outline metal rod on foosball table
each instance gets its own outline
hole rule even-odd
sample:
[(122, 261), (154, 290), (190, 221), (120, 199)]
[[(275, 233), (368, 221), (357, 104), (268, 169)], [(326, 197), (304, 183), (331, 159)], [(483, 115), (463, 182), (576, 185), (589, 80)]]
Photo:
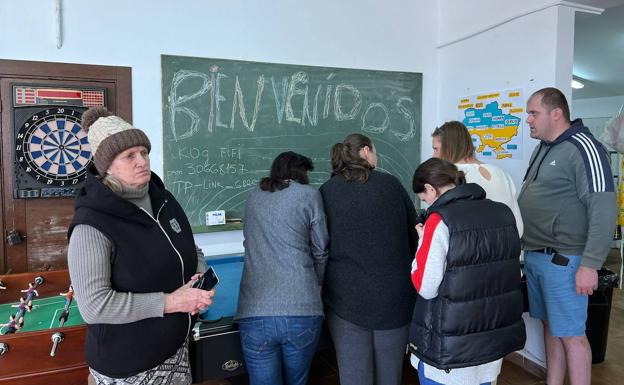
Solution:
[(51, 337), (53, 344), (50, 354), (50, 356), (54, 357), (56, 355), (56, 351), (59, 343), (63, 341), (64, 339), (64, 333), (60, 332), (55, 332)]

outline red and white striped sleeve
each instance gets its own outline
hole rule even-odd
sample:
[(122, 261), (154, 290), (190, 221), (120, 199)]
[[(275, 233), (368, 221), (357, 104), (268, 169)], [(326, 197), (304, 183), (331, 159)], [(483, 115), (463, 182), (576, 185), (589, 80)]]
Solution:
[(446, 259), (449, 246), (449, 232), (448, 228), (438, 213), (432, 213), (428, 218), (424, 226), (423, 236), (419, 240), (419, 244), (415, 258), (412, 264), (412, 271), (411, 275), (413, 284), (420, 296), (426, 299), (430, 299), (435, 298), (438, 294), (438, 289), (442, 281), (446, 267)]

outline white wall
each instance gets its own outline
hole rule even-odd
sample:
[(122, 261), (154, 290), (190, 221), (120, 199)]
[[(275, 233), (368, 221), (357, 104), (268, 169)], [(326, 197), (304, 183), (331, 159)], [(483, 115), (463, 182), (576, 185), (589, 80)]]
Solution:
[(616, 116), (624, 104), (624, 95), (617, 96), (583, 99), (576, 99), (572, 101), (571, 114), (573, 118), (608, 118)]
[[(175, 2), (162, 0), (146, 1), (111, 0), (104, 2), (92, 0), (63, 0), (63, 47), (56, 49), (53, 0), (1, 0), (0, 5), (0, 58), (9, 59), (128, 66), (132, 67), (134, 125), (145, 130), (152, 141), (152, 164), (155, 172), (162, 174), (162, 127), (160, 54), (167, 54), (339, 67), (423, 72), (423, 127), (431, 127), (436, 120), (437, 60), (435, 53), (437, 37), (437, 3), (432, 1), (388, 0), (382, 2), (373, 0), (342, 0), (288, 1), (235, 0), (221, 1), (182, 0)], [(201, 234), (195, 238), (208, 255), (242, 251), (242, 235), (239, 231), (217, 234)]]
[[(572, 74), (573, 26), (574, 19), (572, 9), (565, 7), (551, 7), (544, 10), (514, 19), (502, 25), (463, 41), (439, 49), (440, 76), (439, 107), (438, 125), (448, 120), (457, 120), (457, 103), (459, 97), (489, 91), (517, 88), (522, 88), (526, 99), (537, 89), (549, 86), (556, 86), (566, 93), (571, 94), (570, 82)], [(498, 14), (500, 6), (481, 6), (478, 13), (472, 6), (471, 24), (456, 25), (450, 22), (442, 24), (441, 36), (450, 36), (454, 39), (486, 26), (536, 8), (536, 1), (514, 4), (501, 18)], [(524, 124), (522, 128), (523, 150), (522, 159), (504, 159), (497, 163), (512, 175), (515, 182), (519, 187), (532, 151), (537, 142), (529, 137), (528, 129)], [(456, 12), (465, 13), (469, 11), (463, 3), (456, 0), (443, 0), (441, 10), (441, 20), (454, 19)], [(422, 130), (432, 132), (433, 127), (426, 128)], [(498, 2), (488, 0), (483, 2), (487, 4)]]

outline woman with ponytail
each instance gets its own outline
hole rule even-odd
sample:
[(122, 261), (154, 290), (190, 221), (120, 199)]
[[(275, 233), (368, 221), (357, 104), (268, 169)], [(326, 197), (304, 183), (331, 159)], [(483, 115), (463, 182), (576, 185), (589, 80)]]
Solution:
[(416, 302), (410, 332), (411, 363), (417, 369), (420, 385), (438, 385), (489, 384), (496, 380), (501, 368), (503, 356), (523, 348), (525, 340), (525, 330), (522, 318), (523, 298), (520, 286), (520, 243), (514, 215), (507, 205), (486, 199), (484, 190), (477, 184), (467, 183), (463, 172), (450, 162), (432, 157), (417, 168), (413, 178), (413, 190), (421, 200), (429, 204), (425, 223), (416, 226), (420, 239), (417, 253), (412, 265), (412, 282), (421, 298)]
[(413, 203), (398, 179), (387, 173), (375, 170), (377, 163), (376, 149), (370, 138), (359, 134), (350, 134), (343, 142), (335, 144), (331, 150), (332, 178), (320, 187), (324, 203), (330, 237), (329, 257), (323, 289), (326, 318), (336, 351), (341, 385), (400, 385), (410, 320), (415, 296), (407, 273), (417, 245), (415, 229), (416, 215)]

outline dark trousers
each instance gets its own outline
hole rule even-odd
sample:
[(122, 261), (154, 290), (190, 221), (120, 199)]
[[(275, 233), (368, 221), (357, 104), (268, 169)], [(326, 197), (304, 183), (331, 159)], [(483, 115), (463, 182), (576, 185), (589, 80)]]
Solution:
[(383, 330), (367, 329), (354, 324), (341, 318), (331, 311), (326, 310), (326, 319), (333, 341), (336, 352), (341, 385), (400, 385), (402, 377), (402, 368), (408, 342), (409, 324), (396, 329)]

